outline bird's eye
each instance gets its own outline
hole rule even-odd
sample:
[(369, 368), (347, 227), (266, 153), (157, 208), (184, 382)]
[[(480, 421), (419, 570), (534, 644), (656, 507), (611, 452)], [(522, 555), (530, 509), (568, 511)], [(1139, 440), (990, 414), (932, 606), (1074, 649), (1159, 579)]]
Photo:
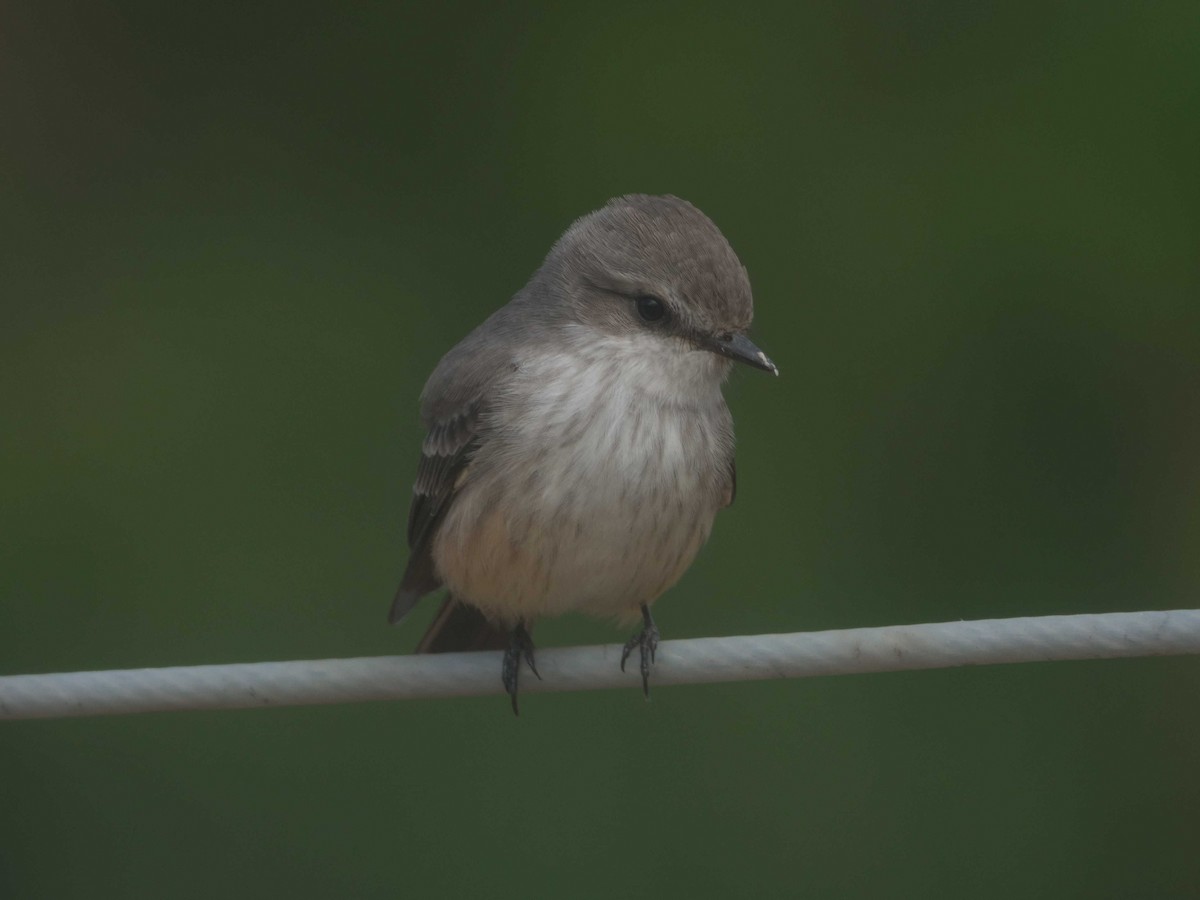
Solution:
[(648, 322), (658, 322), (663, 320), (667, 313), (666, 305), (661, 299), (650, 295), (641, 295), (636, 298), (637, 311), (642, 319)]

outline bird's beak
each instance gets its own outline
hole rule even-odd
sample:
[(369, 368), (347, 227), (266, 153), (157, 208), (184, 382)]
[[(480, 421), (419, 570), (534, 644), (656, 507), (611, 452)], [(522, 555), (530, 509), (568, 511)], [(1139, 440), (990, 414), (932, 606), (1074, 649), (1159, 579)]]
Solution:
[(717, 336), (706, 336), (700, 343), (704, 349), (766, 371), (778, 376), (778, 368), (758, 347), (743, 334), (734, 333)]

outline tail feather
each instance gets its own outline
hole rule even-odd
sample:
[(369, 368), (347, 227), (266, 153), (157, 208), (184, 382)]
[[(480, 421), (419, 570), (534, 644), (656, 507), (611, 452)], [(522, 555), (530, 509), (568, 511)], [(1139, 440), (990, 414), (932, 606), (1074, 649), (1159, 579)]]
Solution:
[(407, 589), (402, 584), (396, 593), (388, 615), (388, 624), (396, 624), (405, 618), (423, 594)]
[(390, 624), (395, 624), (403, 619), (423, 596), (441, 587), (441, 582), (427, 553), (415, 553), (410, 559), (401, 583), (395, 594), (389, 613), (388, 620)]
[(437, 653), (467, 651), (499, 650), (508, 648), (510, 637), (506, 630), (492, 623), (474, 607), (460, 602), (452, 596), (446, 596), (437, 614), (416, 648), (416, 653)]

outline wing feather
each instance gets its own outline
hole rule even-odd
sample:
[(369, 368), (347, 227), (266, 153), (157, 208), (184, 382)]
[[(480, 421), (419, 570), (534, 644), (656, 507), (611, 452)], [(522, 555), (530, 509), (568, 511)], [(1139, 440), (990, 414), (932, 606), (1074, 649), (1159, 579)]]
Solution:
[(447, 421), (432, 424), (423, 445), (409, 511), (407, 538), (410, 551), (409, 562), (389, 613), (389, 621), (395, 623), (405, 616), (421, 597), (442, 586), (432, 559), (432, 544), (436, 529), (453, 497), (459, 476), (480, 444), (479, 427), (479, 404), (475, 403)]
[(443, 586), (432, 559), (432, 546), (438, 527), (454, 497), (461, 474), (486, 440), (487, 412), (491, 398), (504, 389), (507, 378), (517, 371), (529, 336), (529, 319), (515, 314), (519, 297), (497, 311), (442, 358), (421, 393), (422, 421), (427, 431), (415, 480), (407, 530), (410, 559), (392, 604), (388, 620), (395, 623), (405, 616), (422, 596)]

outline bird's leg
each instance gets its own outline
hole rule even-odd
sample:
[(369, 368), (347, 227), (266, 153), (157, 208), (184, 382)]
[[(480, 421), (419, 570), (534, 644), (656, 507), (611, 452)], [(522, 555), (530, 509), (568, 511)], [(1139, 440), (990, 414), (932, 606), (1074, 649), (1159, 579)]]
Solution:
[(642, 630), (627, 641), (624, 646), (621, 659), (621, 671), (625, 671), (625, 663), (635, 647), (640, 649), (640, 667), (643, 684), (644, 695), (648, 700), (649, 692), (648, 681), (651, 667), (655, 660), (656, 651), (659, 641), (659, 632), (651, 614), (648, 605), (642, 604), (641, 609), (644, 625)]
[(520, 666), (522, 658), (537, 678), (541, 680), (534, 659), (534, 647), (530, 634), (523, 621), (519, 621), (510, 633), (510, 642), (503, 659), (502, 672), (502, 681), (507, 692), (510, 696), (514, 714), (519, 715), (518, 702), (518, 686)]

